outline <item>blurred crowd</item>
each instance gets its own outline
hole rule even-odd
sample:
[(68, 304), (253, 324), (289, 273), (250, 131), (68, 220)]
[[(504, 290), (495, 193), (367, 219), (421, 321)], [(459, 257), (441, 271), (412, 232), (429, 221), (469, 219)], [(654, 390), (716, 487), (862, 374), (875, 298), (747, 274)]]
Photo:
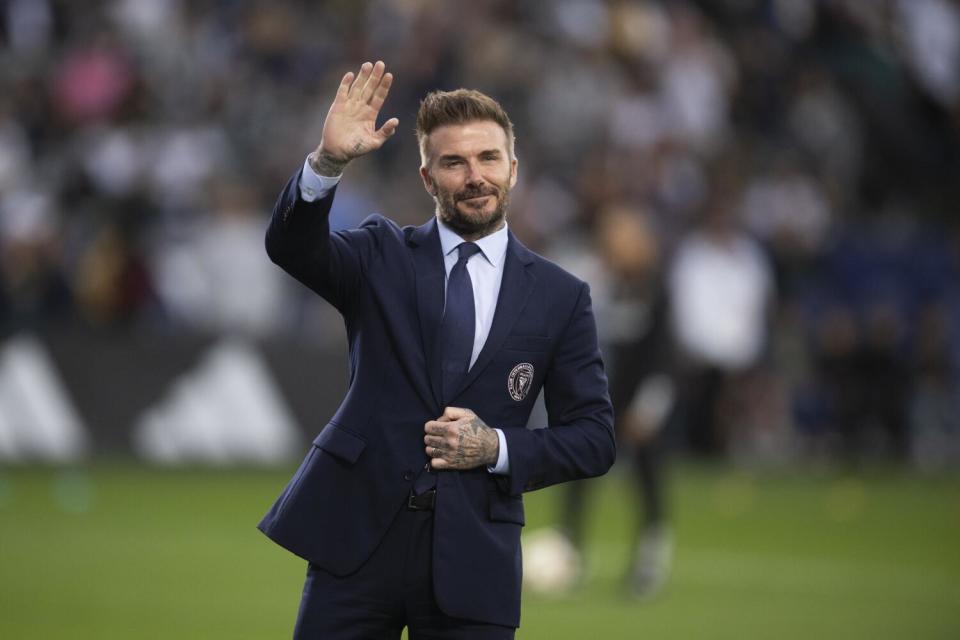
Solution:
[(0, 0), (0, 335), (77, 323), (106, 331), (206, 331), (321, 342), (341, 339), (338, 316), (271, 266), (262, 249), (264, 226), (276, 194), (319, 140), (322, 121), (340, 77), (364, 60), (384, 59), (397, 79), (383, 115), (400, 117), (400, 133), (378, 153), (351, 166), (338, 192), (332, 223), (347, 228), (377, 210), (404, 224), (421, 223), (433, 212), (420, 183), (413, 127), (419, 99), (431, 88), (477, 87), (501, 100), (516, 124), (520, 179), (511, 203), (509, 226), (524, 242), (590, 281), (603, 341), (612, 357), (655, 321), (667, 324), (664, 373), (674, 384), (646, 390), (646, 407), (675, 394), (681, 407), (677, 440), (694, 452), (776, 462), (797, 458), (888, 456), (936, 468), (960, 461), (960, 215), (960, 3), (953, 0), (466, 0), (272, 1), (210, 0)]

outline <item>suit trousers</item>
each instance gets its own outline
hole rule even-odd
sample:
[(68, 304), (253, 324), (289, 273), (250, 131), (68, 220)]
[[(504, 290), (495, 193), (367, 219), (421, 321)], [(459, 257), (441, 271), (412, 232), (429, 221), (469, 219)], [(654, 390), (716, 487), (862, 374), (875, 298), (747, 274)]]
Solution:
[(344, 577), (337, 577), (309, 563), (294, 635), (295, 640), (362, 640), (399, 639), (403, 628), (407, 627), (410, 640), (509, 640), (514, 638), (516, 629), (450, 617), (440, 610), (434, 597), (432, 571), (433, 512), (402, 509), (369, 560), (356, 572)]

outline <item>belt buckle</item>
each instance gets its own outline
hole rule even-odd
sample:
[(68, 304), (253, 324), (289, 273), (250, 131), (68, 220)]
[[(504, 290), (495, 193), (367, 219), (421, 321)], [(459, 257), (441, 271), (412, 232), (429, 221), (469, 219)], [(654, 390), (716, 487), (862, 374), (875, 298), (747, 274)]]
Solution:
[(419, 506), (414, 503), (416, 497), (412, 490), (408, 496), (407, 506), (408, 510), (419, 510)]
[(414, 511), (425, 511), (434, 510), (435, 502), (436, 489), (431, 489), (419, 495), (414, 495), (412, 491), (408, 497), (407, 508)]

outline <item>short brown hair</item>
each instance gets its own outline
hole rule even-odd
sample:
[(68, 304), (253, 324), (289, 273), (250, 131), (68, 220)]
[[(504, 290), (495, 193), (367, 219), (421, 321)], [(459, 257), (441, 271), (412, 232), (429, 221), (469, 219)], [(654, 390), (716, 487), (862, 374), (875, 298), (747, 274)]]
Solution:
[(506, 112), (498, 102), (480, 91), (462, 88), (451, 91), (432, 91), (421, 102), (417, 117), (416, 134), (422, 159), (426, 159), (426, 140), (430, 133), (441, 126), (453, 124), (462, 124), (473, 121), (492, 121), (500, 125), (506, 134), (509, 156), (514, 157), (514, 139), (513, 126)]

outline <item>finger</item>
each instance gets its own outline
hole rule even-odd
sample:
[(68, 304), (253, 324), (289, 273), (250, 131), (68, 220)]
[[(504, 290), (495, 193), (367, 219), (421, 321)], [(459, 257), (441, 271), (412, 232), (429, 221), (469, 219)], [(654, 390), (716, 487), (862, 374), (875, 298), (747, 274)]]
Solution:
[(370, 74), (364, 86), (360, 96), (360, 102), (365, 103), (370, 101), (380, 83), (385, 71), (385, 64), (381, 61), (377, 61), (374, 65)]
[(348, 97), (351, 99), (359, 99), (366, 84), (366, 83), (372, 72), (373, 66), (370, 62), (366, 62), (361, 65), (360, 71), (350, 88)]
[(444, 453), (443, 449), (436, 447), (431, 446), (427, 446), (425, 449), (426, 454), (432, 459), (437, 459), (442, 457)]
[(435, 421), (428, 421), (425, 425), (425, 433), (433, 435), (442, 436), (446, 434), (447, 427), (443, 423)]
[(424, 437), (424, 442), (426, 445), (438, 448), (443, 448), (446, 444), (444, 438), (437, 436), (428, 436), (430, 435)]
[(382, 78), (374, 90), (369, 102), (371, 107), (377, 111), (379, 111), (383, 104), (389, 92), (390, 87), (392, 86), (393, 76), (391, 73), (386, 73)]
[(433, 457), (430, 461), (431, 468), (438, 470), (448, 469), (452, 468), (452, 464), (444, 458), (440, 457)]
[(343, 101), (347, 99), (352, 81), (353, 81), (354, 76), (353, 72), (347, 72), (343, 77), (337, 91), (335, 99), (337, 101)]
[(447, 446), (447, 440), (445, 436), (431, 436), (423, 436), (423, 443), (431, 446), (432, 447), (437, 447), (441, 449)]
[(391, 118), (380, 127), (376, 134), (384, 140), (392, 136), (396, 133), (400, 121), (396, 118)]

